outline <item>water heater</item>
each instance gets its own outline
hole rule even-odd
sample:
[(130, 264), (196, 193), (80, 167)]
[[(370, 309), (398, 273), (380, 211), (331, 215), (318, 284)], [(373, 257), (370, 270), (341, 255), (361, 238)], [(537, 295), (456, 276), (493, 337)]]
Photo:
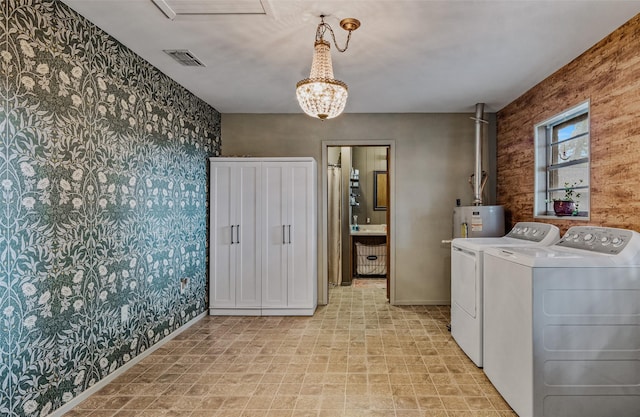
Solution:
[(500, 237), (505, 235), (505, 229), (504, 210), (503, 206), (459, 206), (454, 207), (453, 220), (453, 238), (462, 238), (467, 237), (471, 238), (482, 237)]

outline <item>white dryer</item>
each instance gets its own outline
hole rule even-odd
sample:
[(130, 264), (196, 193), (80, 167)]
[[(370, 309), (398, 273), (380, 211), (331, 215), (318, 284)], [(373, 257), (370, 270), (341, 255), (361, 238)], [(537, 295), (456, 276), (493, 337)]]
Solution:
[(629, 230), (583, 226), (571, 227), (557, 244), (546, 247), (490, 248), (485, 251), (484, 268), (484, 371), (491, 382), (520, 417), (640, 417), (640, 234)]
[(483, 295), (483, 253), (486, 248), (494, 246), (508, 246), (512, 247), (527, 246), (546, 246), (557, 242), (560, 238), (559, 228), (551, 224), (531, 222), (518, 222), (508, 234), (502, 237), (472, 238), (457, 238), (452, 241), (451, 248), (451, 332), (454, 339), (472, 361), (479, 367), (483, 367), (482, 337)]

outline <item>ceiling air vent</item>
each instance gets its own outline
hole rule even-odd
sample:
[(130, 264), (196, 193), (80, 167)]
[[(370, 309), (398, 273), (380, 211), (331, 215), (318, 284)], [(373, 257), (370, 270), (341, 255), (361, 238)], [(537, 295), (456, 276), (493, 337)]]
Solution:
[(166, 53), (179, 63), (184, 66), (205, 67), (205, 66), (199, 59), (195, 57), (191, 51), (187, 50), (162, 50)]
[(270, 4), (270, 0), (167, 0), (151, 0), (168, 19), (173, 20), (178, 16), (191, 15), (273, 15), (273, 10)]

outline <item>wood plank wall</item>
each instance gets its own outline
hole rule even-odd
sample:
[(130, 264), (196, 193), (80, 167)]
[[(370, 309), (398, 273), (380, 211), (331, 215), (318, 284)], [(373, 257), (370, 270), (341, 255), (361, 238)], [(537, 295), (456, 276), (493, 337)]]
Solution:
[(549, 220), (564, 230), (575, 225), (593, 225), (626, 228), (640, 231), (640, 13), (574, 60), (540, 83), (497, 113), (497, 203), (505, 206), (509, 226), (519, 221), (533, 221), (534, 175), (534, 125), (588, 99), (591, 104), (591, 217), (589, 222)]

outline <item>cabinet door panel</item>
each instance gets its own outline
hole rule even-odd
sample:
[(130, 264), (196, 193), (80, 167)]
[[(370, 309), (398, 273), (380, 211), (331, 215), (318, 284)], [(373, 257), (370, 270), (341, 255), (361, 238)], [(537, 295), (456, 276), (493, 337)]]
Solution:
[(210, 173), (210, 256), (210, 307), (235, 307), (235, 248), (232, 242), (231, 237), (234, 208), (232, 197), (232, 191), (235, 186), (234, 181), (233, 168), (229, 166), (212, 165)]
[(311, 269), (313, 256), (311, 251), (314, 246), (315, 233), (311, 228), (314, 223), (311, 218), (312, 212), (311, 206), (313, 199), (311, 193), (315, 192), (310, 177), (312, 173), (309, 164), (292, 164), (287, 169), (287, 191), (285, 196), (288, 209), (288, 224), (291, 229), (291, 244), (287, 246), (288, 254), (287, 264), (288, 274), (288, 307), (309, 307), (313, 293), (312, 288), (314, 283), (312, 279), (315, 275)]
[(279, 163), (264, 163), (262, 174), (263, 185), (262, 190), (263, 212), (263, 230), (265, 234), (263, 241), (263, 292), (262, 303), (264, 307), (282, 307), (287, 305), (287, 276), (286, 265), (288, 233), (285, 222), (287, 208), (282, 199), (284, 184), (283, 168)]
[(260, 187), (260, 168), (259, 164), (240, 163), (237, 171), (238, 185), (236, 189), (237, 196), (236, 200), (237, 204), (235, 212), (237, 218), (235, 235), (236, 239), (235, 248), (237, 252), (236, 263), (237, 267), (236, 278), (236, 307), (261, 307), (261, 281), (260, 244), (261, 234), (259, 228), (261, 212), (258, 201), (258, 194)]

